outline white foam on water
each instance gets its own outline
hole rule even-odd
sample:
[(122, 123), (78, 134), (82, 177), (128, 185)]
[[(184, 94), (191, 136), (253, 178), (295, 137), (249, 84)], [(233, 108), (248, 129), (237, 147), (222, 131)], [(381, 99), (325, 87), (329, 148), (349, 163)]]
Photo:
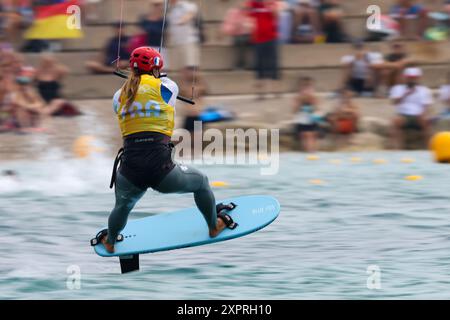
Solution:
[(36, 193), (43, 196), (66, 196), (84, 194), (95, 191), (97, 194), (110, 189), (104, 187), (109, 183), (112, 167), (113, 160), (101, 154), (94, 153), (89, 157), (80, 159), (67, 157), (61, 150), (54, 148), (41, 158), (31, 161), (22, 161), (11, 163), (4, 163), (0, 164), (0, 171), (7, 170), (14, 170), (18, 175), (13, 177), (9, 176), (0, 177), (0, 196), (10, 196), (19, 193), (29, 192)]
[(4, 177), (0, 177), (0, 194), (7, 194), (16, 193), (20, 191), (22, 187), (22, 182), (18, 179), (14, 177), (6, 176)]
[[(1, 298), (56, 299), (84, 298), (117, 299), (122, 298), (149, 299), (174, 298), (183, 299), (224, 298), (224, 288), (231, 289), (234, 298), (267, 299), (274, 296), (285, 299), (435, 298), (448, 298), (448, 248), (450, 240), (447, 230), (450, 223), (447, 186), (450, 172), (446, 166), (432, 163), (428, 153), (357, 153), (366, 160), (356, 165), (349, 160), (353, 153), (321, 154), (319, 161), (307, 161), (303, 154), (291, 153), (282, 156), (279, 175), (267, 177), (248, 167), (193, 165), (205, 172), (211, 180), (227, 181), (231, 187), (215, 189), (216, 198), (221, 199), (238, 194), (272, 194), (283, 204), (280, 217), (269, 227), (253, 235), (228, 242), (194, 248), (142, 255), (140, 272), (120, 276), (119, 260), (98, 257), (89, 245), (89, 240), (106, 221), (113, 202), (113, 192), (107, 188), (113, 159), (100, 154), (84, 159), (74, 159), (62, 149), (45, 158), (0, 164), (0, 170), (17, 170), (19, 182), (9, 177), (0, 177), (0, 185), (10, 193), (0, 193), (0, 257)], [(148, 194), (140, 202), (131, 219), (142, 217), (142, 213), (166, 212), (193, 205), (192, 195), (167, 195), (155, 196)], [(377, 265), (381, 268), (382, 289), (376, 292), (368, 290), (366, 269), (370, 265)], [(81, 267), (82, 290), (66, 289), (67, 268), (72, 265)], [(424, 179), (418, 182), (404, 181), (406, 174), (422, 175)], [(309, 184), (310, 179), (322, 179), (328, 183), (326, 188)], [(374, 158), (385, 158), (388, 162), (382, 166), (371, 163)], [(405, 156), (418, 160), (410, 165), (399, 161)], [(330, 165), (329, 159), (342, 159), (342, 165)]]

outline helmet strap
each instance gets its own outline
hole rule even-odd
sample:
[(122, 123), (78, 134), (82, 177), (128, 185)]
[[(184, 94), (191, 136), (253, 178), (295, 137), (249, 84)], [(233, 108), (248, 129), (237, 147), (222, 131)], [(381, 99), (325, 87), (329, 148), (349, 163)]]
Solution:
[(152, 69), (151, 74), (156, 78), (160, 78), (161, 76), (160, 70), (158, 69)]
[(137, 74), (138, 76), (144, 75), (150, 75), (156, 78), (160, 78), (163, 77), (159, 69), (152, 69), (151, 71), (147, 72), (141, 71), (137, 68), (134, 69), (136, 75)]

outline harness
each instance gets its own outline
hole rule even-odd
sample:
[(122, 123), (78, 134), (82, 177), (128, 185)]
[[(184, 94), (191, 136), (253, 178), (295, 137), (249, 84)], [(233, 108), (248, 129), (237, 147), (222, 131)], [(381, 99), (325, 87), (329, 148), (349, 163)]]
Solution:
[(124, 152), (124, 148), (123, 147), (119, 149), (119, 150), (114, 161), (110, 184), (110, 189), (112, 189), (114, 187), (117, 175), (117, 173), (118, 167), (122, 160), (122, 157)]
[(110, 188), (112, 189), (114, 187), (117, 176), (117, 172), (122, 162), (122, 158), (125, 152), (125, 148), (133, 146), (139, 143), (151, 142), (151, 143), (167, 145), (171, 150), (171, 154), (176, 146), (171, 142), (170, 137), (158, 134), (155, 136), (149, 135), (151, 136), (139, 136), (139, 132), (137, 135), (129, 139), (124, 139), (124, 147), (120, 148), (115, 158), (112, 171), (110, 183)]

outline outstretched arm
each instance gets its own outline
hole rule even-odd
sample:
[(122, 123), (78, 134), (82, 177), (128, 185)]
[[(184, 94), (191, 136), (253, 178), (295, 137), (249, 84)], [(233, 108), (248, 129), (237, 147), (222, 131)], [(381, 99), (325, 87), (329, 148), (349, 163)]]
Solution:
[[(186, 103), (190, 104), (195, 105), (195, 102), (193, 100), (180, 96), (176, 96), (176, 100), (177, 99)], [(118, 70), (114, 71), (114, 74), (122, 78), (127, 79), (128, 77), (128, 75), (121, 71)], [(160, 77), (163, 79), (167, 76), (165, 75)]]

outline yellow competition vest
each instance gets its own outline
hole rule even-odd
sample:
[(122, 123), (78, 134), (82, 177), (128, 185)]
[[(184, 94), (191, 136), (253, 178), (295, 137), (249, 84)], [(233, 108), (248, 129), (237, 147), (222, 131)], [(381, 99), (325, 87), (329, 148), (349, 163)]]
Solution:
[(148, 131), (161, 133), (171, 137), (173, 132), (174, 124), (174, 107), (166, 103), (163, 99), (161, 93), (161, 80), (149, 75), (142, 75), (138, 92), (132, 105), (128, 109), (126, 106), (126, 98), (124, 92), (120, 93), (119, 104), (117, 111), (117, 115), (123, 137), (140, 132)]

